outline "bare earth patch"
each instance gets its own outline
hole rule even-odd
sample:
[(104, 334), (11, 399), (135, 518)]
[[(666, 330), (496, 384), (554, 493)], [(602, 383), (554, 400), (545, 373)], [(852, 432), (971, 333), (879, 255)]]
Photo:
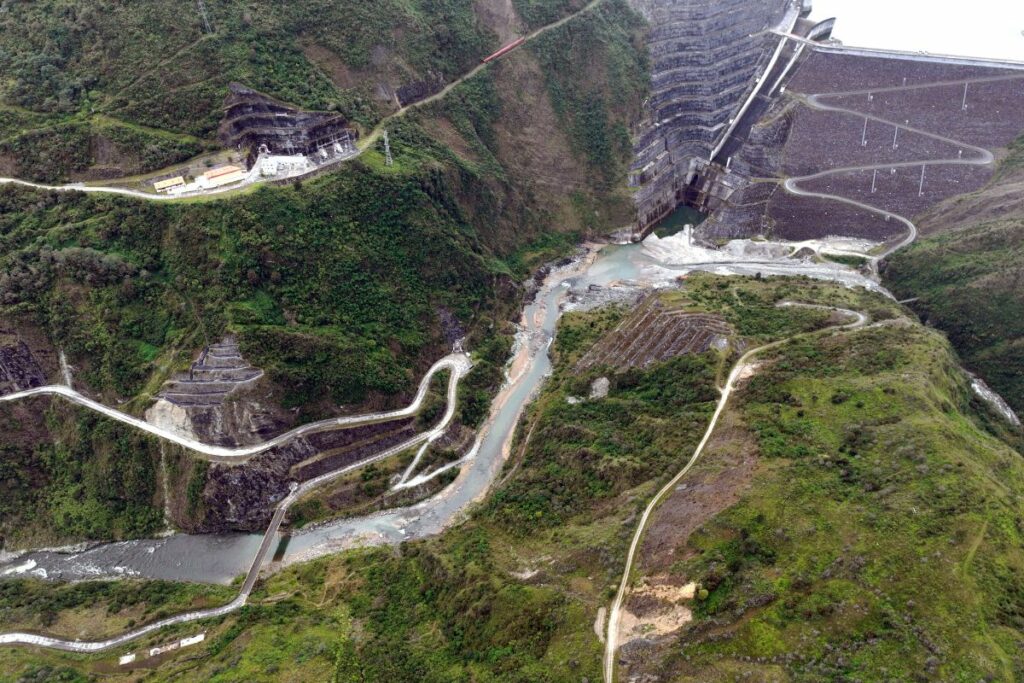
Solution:
[(670, 583), (674, 579), (665, 575), (652, 578), (646, 583), (634, 589), (630, 597), (630, 604), (642, 608), (634, 611), (627, 609), (623, 610), (620, 622), (620, 643), (624, 645), (637, 638), (648, 638), (664, 636), (677, 631), (692, 620), (692, 610), (683, 603), (692, 600), (696, 591), (696, 583), (690, 582), (681, 586)]

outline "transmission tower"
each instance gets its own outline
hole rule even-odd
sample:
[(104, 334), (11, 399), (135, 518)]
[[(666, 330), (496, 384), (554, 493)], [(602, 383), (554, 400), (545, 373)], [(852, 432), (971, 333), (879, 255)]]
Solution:
[(200, 14), (204, 24), (206, 33), (211, 34), (214, 32), (210, 21), (204, 0), (197, 0), (197, 3)]
[(390, 147), (389, 140), (388, 132), (385, 130), (383, 134), (383, 139), (385, 150), (385, 160), (387, 166), (393, 166), (393, 159)]

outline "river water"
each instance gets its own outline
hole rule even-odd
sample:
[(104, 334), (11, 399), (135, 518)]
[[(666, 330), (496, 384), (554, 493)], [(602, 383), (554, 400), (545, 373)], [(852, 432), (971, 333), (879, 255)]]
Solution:
[[(724, 274), (802, 275), (880, 290), (875, 282), (844, 266), (831, 266), (788, 257), (798, 245), (736, 239), (723, 250), (710, 250), (693, 244), (689, 229), (665, 238), (651, 236), (642, 244), (612, 245), (588, 248), (587, 256), (548, 275), (533, 302), (525, 307), (513, 359), (509, 367), (509, 380), (492, 406), (491, 415), (480, 432), (470, 460), (462, 467), (457, 479), (441, 493), (414, 506), (329, 523), (283, 538), (274, 557), (278, 564), (288, 564), (359, 546), (393, 543), (435, 535), (462, 518), (472, 503), (483, 497), (500, 472), (518, 419), (551, 370), (548, 351), (561, 310), (621, 299), (627, 300), (648, 289), (675, 285), (681, 275), (698, 269)], [(27, 576), (57, 580), (133, 577), (225, 584), (246, 571), (261, 541), (261, 534), (178, 535), (162, 538), (99, 545), (83, 552), (32, 552), (0, 565), (0, 577)]]

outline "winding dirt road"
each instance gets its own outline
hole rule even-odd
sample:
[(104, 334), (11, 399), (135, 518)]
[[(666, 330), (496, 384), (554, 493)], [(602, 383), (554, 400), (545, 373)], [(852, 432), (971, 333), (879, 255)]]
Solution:
[[(959, 147), (966, 151), (973, 152), (974, 156), (949, 158), (931, 158), (899, 162), (850, 166), (825, 170), (808, 175), (787, 178), (783, 184), (784, 189), (791, 194), (798, 196), (824, 199), (849, 205), (897, 220), (907, 227), (908, 235), (879, 254), (856, 254), (869, 260), (873, 272), (877, 273), (878, 262), (914, 242), (918, 233), (916, 225), (907, 217), (860, 201), (837, 195), (806, 190), (799, 187), (800, 183), (851, 172), (942, 165), (984, 166), (994, 164), (994, 155), (990, 150), (902, 123), (859, 111), (824, 103), (822, 98), (867, 94), (869, 92), (896, 92), (948, 85), (943, 83), (923, 84), (864, 90), (810, 94), (805, 101), (810, 109), (846, 114), (917, 134)], [(978, 79), (983, 82), (1019, 78), (1020, 76)], [(976, 81), (970, 79), (956, 83)]]
[(838, 330), (852, 330), (865, 326), (868, 321), (867, 316), (860, 312), (826, 306), (786, 301), (778, 304), (783, 307), (802, 307), (838, 311), (856, 319), (852, 322), (834, 326), (808, 333), (799, 334), (755, 348), (745, 353), (734, 366), (727, 379), (714, 413), (702, 438), (686, 465), (654, 496), (644, 511), (633, 537), (627, 556), (623, 573), (616, 596), (610, 608), (605, 642), (604, 679), (606, 683), (614, 683), (615, 669), (615, 658), (618, 647), (619, 626), (621, 618), (621, 608), (629, 591), (630, 577), (635, 561), (636, 554), (652, 513), (662, 500), (692, 468), (703, 452), (732, 393), (739, 378), (755, 356), (792, 340)]

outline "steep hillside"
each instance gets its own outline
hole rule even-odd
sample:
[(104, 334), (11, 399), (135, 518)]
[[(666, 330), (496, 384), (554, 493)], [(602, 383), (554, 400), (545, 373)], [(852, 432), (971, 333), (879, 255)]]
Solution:
[(982, 190), (953, 200), (927, 215), (920, 222), (922, 237), (908, 249), (895, 255), (884, 270), (884, 276), (900, 298), (918, 298), (911, 306), (928, 322), (945, 331), (969, 367), (980, 375), (1019, 412), (1024, 410), (1024, 258), (1024, 144), (1024, 139), (1018, 141), (1001, 164), (995, 180)]
[[(522, 281), (541, 262), (566, 252), (585, 231), (609, 231), (629, 222), (630, 199), (618, 179), (629, 160), (626, 130), (647, 86), (638, 21), (622, 0), (613, 0), (583, 14), (456, 87), (448, 95), (389, 123), (395, 165), (386, 166), (379, 146), (319, 178), (287, 186), (266, 187), (226, 201), (160, 204), (108, 196), (42, 193), (12, 186), (0, 187), (0, 355), (27, 347), (30, 361), (44, 367), (36, 383), (62, 381), (56, 358), (64, 353), (77, 389), (140, 416), (169, 377), (187, 368), (205, 346), (234, 334), (248, 363), (265, 374), (246, 397), (260, 404), (265, 436), (326, 415), (406, 404), (422, 373), (465, 333), (470, 348), (482, 352), (463, 389), (463, 422), (472, 426), (483, 416), (490, 393), (500, 383)], [(38, 501), (54, 499), (67, 472), (61, 461), (43, 461), (32, 454), (33, 445), (57, 436), (26, 421), (10, 440), (19, 445), (11, 466), (31, 473), (38, 487), (16, 488), (11, 509), (36, 510)], [(150, 534), (161, 515), (142, 525), (91, 526), (22, 524), (31, 515), (10, 518), (10, 527), (22, 530), (19, 544), (33, 538), (62, 541)], [(80, 9), (44, 16), (25, 4), (10, 6), (40, 22), (77, 17)], [(67, 63), (78, 69), (103, 62), (85, 48)], [(131, 22), (136, 10), (127, 8), (90, 20)], [(228, 444), (253, 437), (225, 432), (215, 440)], [(278, 90), (278, 94), (317, 107), (298, 91)], [(110, 495), (111, 506), (122, 505), (121, 493)], [(149, 502), (159, 511), (160, 495)], [(60, 165), (60, 157), (40, 157)]]
[[(899, 309), (880, 297), (813, 282), (694, 276), (682, 293), (663, 294), (660, 305), (713, 316), (733, 327), (732, 349), (818, 330), (835, 322), (826, 311), (775, 307), (783, 299), (862, 309), (887, 324), (857, 331), (811, 334), (764, 356), (754, 378), (744, 383), (704, 459), (657, 512), (628, 605), (645, 635), (620, 652), (631, 672), (707, 680), (760, 679), (1017, 679), (1023, 667), (1017, 656), (1022, 628), (1017, 615), (1020, 506), (1011, 492), (1024, 476), (1020, 456), (993, 435), (942, 337), (900, 317)], [(737, 357), (733, 352), (686, 355), (633, 370), (604, 364), (581, 369), (580, 360), (624, 320), (629, 311), (614, 308), (566, 316), (559, 330), (555, 374), (522, 423), (519, 441), (495, 494), (468, 522), (438, 539), (386, 549), (356, 551), (290, 568), (267, 580), (245, 611), (208, 626), (207, 644), (163, 659), (156, 680), (186, 675), (210, 679), (580, 681), (601, 679), (600, 609), (609, 603), (640, 508), (687, 460), (708, 419), (717, 375)], [(98, 588), (87, 599), (63, 591), (49, 618), (55, 625), (108, 608), (110, 620), (198, 603), (196, 594), (157, 592), (145, 583), (134, 601)], [(109, 672), (110, 657), (85, 657), (4, 649), (0, 667), (14, 676), (40, 671)], [(21, 624), (38, 624), (43, 616), (16, 595), (7, 595), (0, 606)], [(609, 378), (608, 396), (587, 398), (596, 378)], [(697, 581), (691, 600), (681, 588)]]
[[(0, 173), (41, 180), (98, 178), (143, 172), (195, 155), (214, 139), (228, 85), (233, 80), (305, 108), (337, 111), (367, 127), (401, 106), (435, 93), (525, 27), (508, 0), (359, 0), (341, 4), (324, 0), (282, 3), (265, 0), (206, 2), (208, 25), (195, 1), (178, 6), (154, 0), (126, 3), (108, 0), (84, 4), (58, 0), (6, 2), (0, 12), (0, 66), (7, 76), (0, 88)], [(577, 7), (569, 3), (544, 12), (543, 23), (554, 21)]]
[(1024, 473), (1021, 455), (996, 438), (1001, 426), (977, 410), (964, 377), (942, 336), (903, 319), (891, 324), (793, 343), (765, 356), (700, 463), (659, 508), (645, 538), (624, 625), (620, 658), (624, 678), (648, 674), (682, 681), (773, 680), (1020, 680), (1024, 666), (1019, 654), (1024, 628), (1017, 609), (1022, 564), (1019, 491)]

